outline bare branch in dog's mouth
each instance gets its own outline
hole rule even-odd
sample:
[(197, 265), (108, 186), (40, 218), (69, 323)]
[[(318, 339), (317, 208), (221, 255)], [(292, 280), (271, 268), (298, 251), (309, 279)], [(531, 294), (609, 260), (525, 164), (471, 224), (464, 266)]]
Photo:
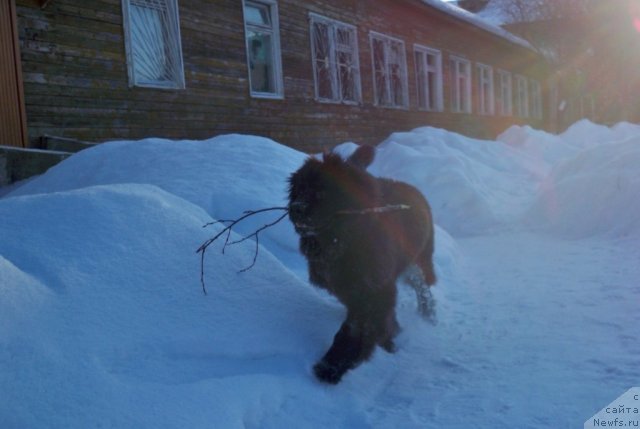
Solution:
[[(256, 210), (250, 210), (243, 212), (243, 215), (235, 219), (231, 219), (219, 220), (205, 224), (202, 228), (218, 224), (223, 224), (226, 226), (214, 236), (206, 241), (198, 248), (196, 253), (201, 253), (201, 282), (203, 293), (207, 295), (205, 283), (204, 262), (205, 253), (208, 247), (223, 236), (225, 236), (225, 240), (221, 250), (223, 254), (228, 246), (241, 243), (251, 238), (255, 238), (255, 247), (253, 259), (250, 265), (238, 271), (244, 272), (252, 268), (256, 262), (259, 250), (259, 234), (266, 229), (275, 225), (284, 219), (288, 215), (289, 211), (288, 207), (270, 207)], [(230, 241), (232, 228), (244, 220), (255, 215), (273, 211), (283, 211), (283, 214), (273, 221), (265, 224), (250, 234), (235, 241)]]

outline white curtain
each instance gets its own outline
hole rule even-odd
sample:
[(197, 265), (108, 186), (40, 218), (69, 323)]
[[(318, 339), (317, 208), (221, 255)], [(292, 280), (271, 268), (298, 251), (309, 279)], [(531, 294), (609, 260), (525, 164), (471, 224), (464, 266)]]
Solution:
[(134, 71), (137, 81), (163, 81), (169, 79), (166, 40), (163, 30), (163, 14), (161, 10), (143, 7), (132, 4), (130, 12), (131, 22), (132, 43), (134, 62)]

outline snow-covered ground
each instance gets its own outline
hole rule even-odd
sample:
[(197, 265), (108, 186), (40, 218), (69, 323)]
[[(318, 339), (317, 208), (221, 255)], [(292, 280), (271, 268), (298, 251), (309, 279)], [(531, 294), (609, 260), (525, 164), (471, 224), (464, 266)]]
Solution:
[[(558, 137), (526, 127), (512, 127), (495, 141), (480, 141), (429, 127), (393, 134), (380, 145), (371, 173), (413, 183), (430, 199), (437, 224), (438, 325), (427, 324), (417, 315), (412, 291), (400, 287), (399, 318), (403, 328), (395, 355), (378, 349), (371, 361), (348, 373), (337, 387), (317, 383), (310, 369), (327, 348), (345, 313), (338, 303), (308, 283), (294, 232), (288, 220), (261, 233), (257, 264), (247, 272), (237, 273), (253, 261), (253, 242), (208, 250), (205, 262), (208, 296), (201, 292), (198, 246), (220, 230), (218, 226), (202, 227), (211, 220), (236, 218), (245, 210), (285, 204), (287, 177), (306, 159), (303, 154), (264, 138), (235, 135), (200, 141), (146, 140), (103, 144), (76, 155), (0, 199), (0, 428), (467, 428), (575, 428), (640, 380), (640, 126), (623, 123), (607, 128), (583, 120)], [(248, 234), (274, 217), (269, 214), (236, 227), (239, 234)], [(347, 142), (336, 149), (346, 155), (356, 146)]]

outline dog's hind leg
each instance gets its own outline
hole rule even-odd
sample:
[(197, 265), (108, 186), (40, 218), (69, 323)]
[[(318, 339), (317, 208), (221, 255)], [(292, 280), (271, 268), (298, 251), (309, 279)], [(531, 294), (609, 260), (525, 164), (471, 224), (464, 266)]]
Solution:
[(411, 266), (406, 272), (404, 278), (406, 283), (410, 285), (415, 290), (418, 312), (424, 319), (433, 324), (437, 324), (436, 311), (436, 302), (431, 290), (431, 286), (425, 279), (424, 274), (424, 270), (417, 266)]
[(434, 237), (432, 233), (423, 250), (419, 253), (415, 263), (420, 270), (423, 276), (424, 283), (428, 286), (433, 286), (437, 282), (437, 278), (435, 272), (433, 264), (434, 242)]

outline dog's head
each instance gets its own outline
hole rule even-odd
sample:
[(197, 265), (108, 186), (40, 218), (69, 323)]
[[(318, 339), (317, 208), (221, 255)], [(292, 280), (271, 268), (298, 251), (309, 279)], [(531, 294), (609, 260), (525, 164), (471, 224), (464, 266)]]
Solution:
[(375, 148), (363, 144), (348, 159), (344, 160), (339, 155), (332, 153), (325, 154), (322, 160), (310, 157), (299, 170), (292, 174), (289, 180), (289, 216), (294, 225), (297, 232), (302, 236), (314, 235), (322, 228), (329, 224), (334, 216), (341, 211), (361, 209), (372, 205), (375, 193), (375, 180), (366, 170), (375, 157)]

